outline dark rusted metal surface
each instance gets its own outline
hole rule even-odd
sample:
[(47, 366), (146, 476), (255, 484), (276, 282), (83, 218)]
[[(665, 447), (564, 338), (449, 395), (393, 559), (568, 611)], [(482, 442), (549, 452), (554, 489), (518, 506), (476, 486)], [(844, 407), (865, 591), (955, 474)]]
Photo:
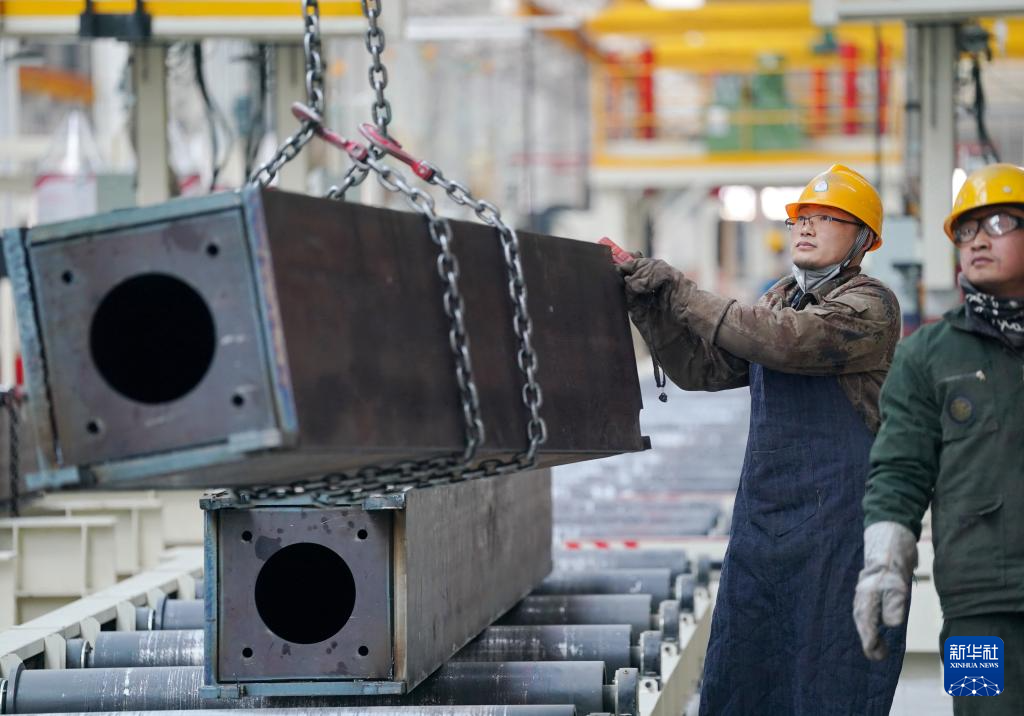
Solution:
[[(114, 483), (118, 486), (219, 486), (291, 481), (302, 476), (463, 450), (463, 425), (435, 262), (436, 250), (419, 215), (279, 192), (250, 189), (6, 234), (5, 244), (18, 304), (31, 401), (46, 463), (37, 483), (44, 485)], [(644, 449), (638, 422), (641, 400), (620, 281), (603, 246), (524, 233), (520, 237), (549, 435), (539, 463), (549, 465)], [(476, 223), (454, 222), (454, 249), (462, 267), (460, 286), (467, 305), (466, 320), (487, 440), (479, 457), (510, 456), (526, 446), (526, 422), (501, 247), (492, 230)]]
[(211, 695), (232, 698), (241, 683), (250, 695), (399, 694), (414, 688), (543, 580), (551, 567), (551, 505), (550, 470), (513, 474), (504, 479), (466, 481), (410, 491), (389, 501), (387, 509), (368, 509), (365, 504), (342, 507), (283, 507), (211, 508), (206, 502), (206, 692)]
[(391, 679), (393, 672), (390, 581), (393, 519), (390, 511), (370, 512), (355, 508), (335, 509), (267, 508), (216, 511), (218, 561), (216, 659), (218, 682), (227, 683), (284, 679)]

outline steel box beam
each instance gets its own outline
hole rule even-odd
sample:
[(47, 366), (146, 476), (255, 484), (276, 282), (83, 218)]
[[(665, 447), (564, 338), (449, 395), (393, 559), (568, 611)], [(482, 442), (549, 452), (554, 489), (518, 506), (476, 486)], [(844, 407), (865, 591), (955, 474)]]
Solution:
[(289, 507), (207, 508), (206, 575), (206, 694), (224, 698), (251, 695), (401, 694), (415, 687), (535, 587), (550, 570), (551, 510), (550, 473), (546, 470), (519, 474), (498, 480), (476, 480), (409, 491), (390, 500), (332, 508)]
[[(283, 192), (249, 189), (6, 233), (5, 248), (15, 290), (32, 414), (42, 458), (41, 472), (31, 477), (36, 486), (218, 487), (279, 481), (463, 451), (464, 433), (434, 247), (421, 216)], [(522, 233), (521, 249), (550, 438), (539, 456), (539, 467), (644, 449), (638, 421), (641, 399), (620, 281), (603, 246)], [(526, 447), (526, 418), (501, 246), (491, 228), (454, 221), (454, 250), (461, 264), (460, 284), (487, 440), (478, 458), (506, 458)]]

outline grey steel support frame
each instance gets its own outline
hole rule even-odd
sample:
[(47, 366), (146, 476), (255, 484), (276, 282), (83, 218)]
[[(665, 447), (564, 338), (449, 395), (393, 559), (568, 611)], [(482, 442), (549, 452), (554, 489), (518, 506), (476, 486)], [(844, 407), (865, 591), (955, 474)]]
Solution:
[[(240, 190), (4, 233), (4, 249), (15, 295), (31, 417), (38, 439), (39, 471), (27, 477), (31, 488), (215, 488), (287, 483), (328, 474), (462, 453), (465, 448), (464, 415), (457, 390), (435, 247), (419, 214), (249, 187)], [(537, 468), (649, 448), (639, 429), (641, 398), (621, 283), (604, 246), (525, 233), (520, 234), (520, 253), (527, 284), (548, 437), (537, 455)], [(527, 419), (501, 243), (491, 228), (476, 223), (452, 222), (466, 322), (486, 439), (475, 455), (477, 461), (510, 459), (527, 447)]]
[[(550, 471), (542, 470), (489, 480), (477, 480), (418, 489), (343, 507), (322, 508), (311, 504), (268, 507), (225, 507), (217, 499), (205, 499), (206, 521), (205, 555), (206, 645), (204, 692), (209, 697), (403, 694), (415, 687), (478, 634), (529, 593), (551, 569), (551, 506)], [(332, 614), (351, 588), (350, 619), (325, 625), (307, 595), (316, 594), (317, 584), (328, 590)], [(307, 578), (286, 565), (309, 556), (327, 559), (324, 575)], [(267, 584), (298, 580), (295, 594), (265, 591)], [(337, 574), (347, 570), (350, 582), (338, 581)], [(296, 613), (281, 615), (282, 603)]]

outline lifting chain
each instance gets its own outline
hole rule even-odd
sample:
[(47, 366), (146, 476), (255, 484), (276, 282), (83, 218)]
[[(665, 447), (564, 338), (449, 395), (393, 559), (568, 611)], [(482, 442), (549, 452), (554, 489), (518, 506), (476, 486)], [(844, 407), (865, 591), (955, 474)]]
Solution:
[[(379, 23), (382, 0), (361, 0), (362, 12), (367, 21), (365, 45), (371, 59), (368, 76), (374, 95), (371, 113), (375, 125), (383, 136), (388, 136), (388, 127), (392, 119), (392, 108), (384, 93), (388, 83), (388, 71), (381, 58), (387, 44), (385, 34)], [(306, 63), (306, 104), (321, 118), (325, 112), (324, 72), (318, 0), (301, 0), (305, 27), (303, 43)], [(252, 174), (249, 183), (265, 186), (271, 184), (282, 167), (296, 157), (313, 136), (315, 130), (305, 121), (299, 131), (287, 138), (272, 157)], [(337, 194), (330, 198), (343, 198), (347, 190), (361, 184), (367, 176), (367, 171), (353, 164), (336, 188)], [(374, 149), (375, 157), (380, 158), (379, 150)]]
[[(307, 104), (319, 114), (323, 113), (325, 100), (319, 6), (318, 0), (302, 0), (302, 9), (305, 26), (303, 43), (306, 69), (305, 79), (307, 98)], [(304, 122), (298, 131), (287, 138), (280, 146), (272, 157), (254, 171), (248, 181), (250, 185), (268, 186), (272, 183), (283, 166), (295, 158), (315, 135), (315, 128), (308, 122)]]
[[(547, 427), (539, 412), (544, 399), (537, 378), (537, 356), (532, 344), (533, 325), (527, 308), (527, 295), (517, 233), (502, 220), (498, 207), (474, 197), (467, 186), (447, 179), (438, 168), (411, 159), (387, 133), (393, 112), (385, 94), (389, 76), (381, 58), (385, 48), (385, 35), (379, 24), (382, 0), (361, 0), (368, 27), (364, 41), (371, 58), (369, 81), (375, 97), (371, 110), (373, 123), (360, 129), (370, 141), (370, 147), (345, 139), (323, 126), (324, 97), (318, 0), (303, 0), (307, 104), (293, 104), (293, 113), (301, 122), (299, 130), (285, 141), (272, 158), (253, 173), (249, 183), (267, 187), (284, 165), (295, 157), (315, 135), (348, 153), (352, 163), (340, 183), (329, 190), (326, 197), (343, 200), (347, 190), (362, 183), (372, 171), (386, 190), (401, 195), (410, 208), (424, 216), (432, 242), (439, 248), (435, 267), (443, 285), (443, 306), (449, 321), (449, 342), (454, 358), (465, 432), (465, 448), (462, 453), (390, 465), (365, 467), (351, 473), (338, 473), (283, 485), (251, 487), (235, 490), (239, 502), (248, 503), (306, 495), (320, 505), (347, 504), (365, 495), (394, 493), (426, 485), (507, 474), (534, 468), (538, 449), (547, 439)], [(510, 460), (488, 459), (469, 469), (485, 436), (465, 325), (465, 305), (459, 289), (459, 266), (451, 248), (452, 239), (450, 223), (437, 214), (433, 196), (409, 185), (404, 176), (381, 160), (387, 153), (411, 165), (419, 178), (442, 188), (454, 203), (472, 209), (480, 220), (496, 230), (501, 241), (513, 311), (513, 327), (517, 341), (517, 364), (525, 380), (520, 394), (529, 414), (527, 425), (527, 448)]]
[[(536, 379), (537, 357), (531, 343), (532, 327), (526, 304), (526, 289), (519, 253), (518, 236), (501, 219), (499, 210), (489, 203), (477, 200), (463, 185), (446, 180), (436, 169), (430, 168), (454, 201), (472, 207), (481, 220), (497, 229), (502, 239), (511, 299), (514, 305), (514, 327), (519, 347), (517, 362), (526, 379), (522, 391), (523, 400), (530, 414), (527, 426), (528, 448), (510, 460), (489, 459), (468, 470), (477, 447), (485, 440), (478, 395), (472, 373), (468, 340), (464, 325), (464, 306), (458, 286), (459, 265), (451, 250), (451, 230), (449, 222), (437, 214), (435, 201), (431, 195), (410, 185), (402, 174), (374, 156), (364, 145), (346, 139), (324, 127), (318, 115), (310, 109), (297, 104), (293, 110), (304, 123), (311, 123), (321, 138), (346, 152), (354, 164), (367, 173), (373, 172), (382, 186), (390, 192), (401, 195), (410, 208), (424, 216), (432, 240), (438, 247), (437, 269), (444, 285), (444, 307), (450, 322), (449, 341), (456, 360), (456, 376), (459, 386), (466, 431), (466, 449), (462, 455), (403, 462), (388, 466), (368, 466), (351, 473), (335, 473), (318, 479), (299, 481), (286, 485), (246, 488), (235, 492), (241, 502), (252, 502), (307, 495), (320, 505), (348, 504), (362, 496), (398, 492), (416, 487), (514, 473), (535, 467), (537, 449), (547, 439), (546, 425), (539, 413), (543, 400), (541, 389)], [(388, 143), (375, 141), (379, 135), (368, 133), (382, 152), (390, 153)]]

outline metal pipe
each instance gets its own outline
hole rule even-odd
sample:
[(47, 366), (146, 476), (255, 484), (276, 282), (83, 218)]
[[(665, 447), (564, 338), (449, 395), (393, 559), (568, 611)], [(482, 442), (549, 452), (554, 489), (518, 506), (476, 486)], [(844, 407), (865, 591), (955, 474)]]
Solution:
[(676, 578), (674, 586), (674, 596), (679, 602), (681, 610), (693, 612), (694, 606), (694, 594), (697, 584), (696, 577), (692, 574), (682, 574)]
[(680, 620), (681, 616), (680, 603), (678, 600), (667, 600), (660, 603), (657, 615), (652, 618), (652, 627), (662, 633), (662, 637), (665, 641), (676, 642), (679, 640), (680, 632)]
[(95, 639), (73, 663), (71, 658), (73, 646), (78, 654), (80, 650), (77, 639), (68, 640), (68, 668), (106, 668), (200, 666), (204, 663), (204, 634), (202, 630), (169, 630), (165, 631), (126, 632), (100, 632)]
[(39, 670), (20, 669), (4, 685), (3, 713), (62, 713), (70, 711), (122, 711), (218, 708), (235, 708), (428, 705), (488, 705), (494, 703), (517, 705), (573, 704), (578, 713), (591, 713), (605, 709), (604, 666), (602, 662), (448, 662), (408, 695), (393, 697), (268, 697), (233, 700), (204, 700), (198, 693), (203, 680), (202, 667), (167, 667), (111, 669)]
[[(631, 628), (627, 625), (535, 625), (531, 626), (502, 626), (490, 627), (457, 654), (454, 660), (485, 662), (508, 661), (603, 661), (610, 675), (617, 669), (631, 666), (630, 644)], [(68, 640), (68, 668), (106, 668), (200, 666), (204, 663), (204, 635), (202, 629), (146, 632), (101, 632), (92, 645), (80, 639)]]
[(561, 594), (650, 594), (655, 604), (670, 598), (670, 570), (666, 568), (658, 569), (614, 569), (595, 572), (581, 572), (561, 571), (552, 573), (534, 590), (534, 594), (540, 595)]
[(152, 608), (146, 607), (136, 607), (135, 629), (138, 631), (147, 631), (154, 629), (155, 612)]
[[(575, 709), (572, 705), (554, 705), (536, 706), (514, 706), (492, 705), (464, 706), (352, 707), (260, 708), (258, 716), (575, 716)], [(208, 710), (169, 710), (135, 711), (130, 716), (207, 716)], [(223, 708), (217, 711), (218, 716), (253, 716), (253, 708)], [(126, 716), (124, 712), (114, 711), (66, 713), (61, 716)]]
[(649, 628), (653, 602), (648, 594), (635, 595), (551, 595), (527, 597), (497, 621), (498, 625), (604, 624), (628, 624), (631, 628), (631, 638), (635, 643), (639, 638), (639, 634)]
[(204, 603), (203, 599), (182, 600), (163, 597), (156, 604), (153, 630), (191, 630), (203, 628), (205, 618)]
[[(403, 696), (375, 697), (348, 697), (334, 702), (349, 705), (434, 705), (457, 704), (466, 705), (499, 703), (512, 705), (573, 704), (580, 715), (604, 710), (604, 663), (595, 661), (535, 662), (470, 662), (450, 661), (409, 693)], [(305, 706), (309, 698), (285, 699), (266, 699), (262, 702), (269, 706)], [(326, 700), (316, 700), (317, 705), (330, 705)]]
[(634, 569), (669, 568), (672, 580), (679, 574), (690, 571), (690, 560), (685, 550), (675, 549), (652, 549), (600, 549), (574, 550), (564, 549), (555, 551), (553, 558), (555, 569), (561, 571), (597, 571), (611, 569)]
[(204, 705), (198, 693), (202, 682), (202, 669), (195, 667), (175, 668), (33, 670), (19, 669), (7, 683), (3, 704), (3, 713), (60, 713), (70, 711), (100, 711), (198, 709)]
[(606, 673), (610, 675), (617, 669), (631, 666), (630, 650), (631, 630), (628, 625), (533, 625), (529, 626), (491, 626), (454, 656), (456, 661), (602, 661), (606, 666)]
[(640, 676), (661, 676), (661, 656), (662, 636), (661, 632), (652, 630), (641, 633), (638, 648), (639, 658), (634, 665), (638, 670)]
[(91, 644), (86, 640), (79, 638), (66, 639), (66, 668), (70, 669), (81, 668), (85, 668), (88, 651), (91, 650)]

